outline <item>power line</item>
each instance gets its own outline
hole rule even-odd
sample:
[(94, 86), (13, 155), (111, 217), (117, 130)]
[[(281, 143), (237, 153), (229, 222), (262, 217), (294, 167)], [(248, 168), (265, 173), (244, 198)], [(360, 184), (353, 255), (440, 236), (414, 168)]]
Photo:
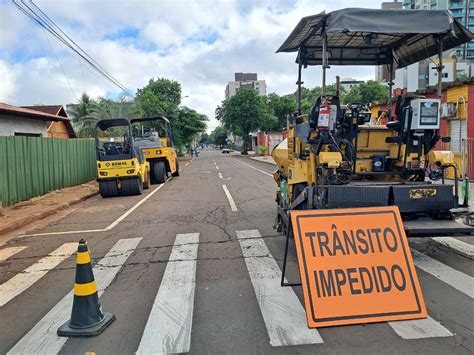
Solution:
[(43, 32), (45, 37), (48, 42), (51, 49), (52, 50), (58, 64), (66, 80), (70, 90), (73, 95), (74, 98), (77, 99), (77, 96), (72, 87), (69, 79), (65, 72), (63, 67), (54, 49), (50, 40), (47, 35), (45, 30), (43, 28)]
[(134, 95), (133, 91), (126, 87), (124, 84), (114, 77), (101, 66), (73, 40), (31, 0), (28, 1), (28, 3), (24, 0), (12, 0), (12, 2), (21, 12), (34, 21), (58, 40), (73, 51), (96, 71), (113, 84), (126, 93), (132, 96)]

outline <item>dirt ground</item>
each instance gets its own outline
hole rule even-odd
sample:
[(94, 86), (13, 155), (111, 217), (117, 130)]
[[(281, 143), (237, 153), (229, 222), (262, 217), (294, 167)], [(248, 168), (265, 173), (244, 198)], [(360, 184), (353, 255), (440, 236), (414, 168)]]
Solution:
[(44, 218), (58, 212), (62, 209), (95, 195), (98, 193), (98, 185), (96, 181), (91, 181), (84, 184), (68, 188), (53, 191), (45, 195), (32, 198), (7, 207), (3, 207), (0, 219), (0, 242), (6, 234), (25, 225)]

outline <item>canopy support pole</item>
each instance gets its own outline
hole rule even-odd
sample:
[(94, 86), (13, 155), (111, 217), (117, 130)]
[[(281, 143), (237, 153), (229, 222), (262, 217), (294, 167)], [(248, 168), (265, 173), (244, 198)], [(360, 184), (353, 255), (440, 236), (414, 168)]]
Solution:
[[(439, 35), (438, 40), (438, 60), (439, 62), (436, 68), (438, 76), (437, 89), (437, 98), (441, 100), (442, 96), (442, 72), (444, 68), (443, 64), (443, 60), (442, 56), (443, 52), (443, 37)], [(440, 106), (440, 113), (441, 111), (441, 104)]]
[(389, 73), (388, 92), (387, 109), (388, 107), (388, 121), (392, 121), (392, 89), (394, 84), (393, 79), (393, 67), (394, 61), (393, 56), (391, 56), (391, 60), (388, 66)]
[(323, 71), (322, 80), (322, 91), (321, 96), (325, 96), (326, 86), (326, 69), (330, 67), (327, 64), (328, 59), (327, 56), (327, 36), (324, 30), (322, 32), (322, 40), (323, 44), (322, 53), (322, 67)]
[(303, 82), (301, 81), (302, 71), (302, 63), (300, 57), (298, 60), (298, 79), (296, 85), (297, 83), (297, 111), (298, 115), (301, 115), (301, 91)]

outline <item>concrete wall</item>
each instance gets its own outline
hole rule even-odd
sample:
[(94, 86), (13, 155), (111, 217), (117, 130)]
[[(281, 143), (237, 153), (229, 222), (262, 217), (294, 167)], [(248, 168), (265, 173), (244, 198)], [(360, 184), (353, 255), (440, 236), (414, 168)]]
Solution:
[(0, 136), (13, 136), (17, 133), (28, 134), (39, 134), (43, 137), (48, 137), (47, 128), (47, 122), (39, 120), (15, 117), (4, 115), (0, 115)]

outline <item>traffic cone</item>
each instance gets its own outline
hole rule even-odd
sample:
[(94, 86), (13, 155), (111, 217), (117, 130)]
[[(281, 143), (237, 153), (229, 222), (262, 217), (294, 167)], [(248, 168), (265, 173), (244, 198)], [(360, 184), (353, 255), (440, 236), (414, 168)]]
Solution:
[(79, 243), (76, 261), (76, 272), (74, 290), (74, 298), (71, 319), (60, 327), (57, 332), (58, 336), (71, 337), (90, 337), (99, 335), (103, 330), (115, 320), (115, 316), (108, 312), (103, 313), (99, 302), (96, 284), (93, 273), (90, 254), (87, 246), (87, 242), (81, 239)]

